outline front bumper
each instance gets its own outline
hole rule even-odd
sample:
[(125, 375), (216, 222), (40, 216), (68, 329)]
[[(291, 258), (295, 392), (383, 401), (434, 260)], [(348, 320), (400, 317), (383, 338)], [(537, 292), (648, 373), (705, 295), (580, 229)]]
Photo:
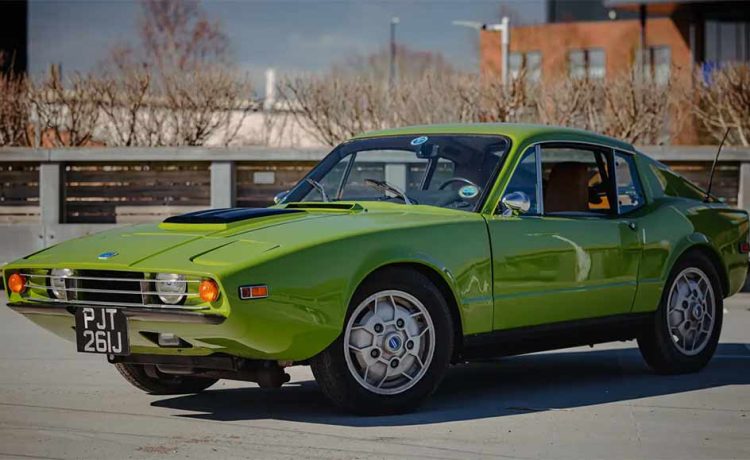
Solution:
[[(129, 320), (142, 321), (201, 324), (208, 324), (215, 325), (223, 323), (226, 319), (223, 315), (202, 314), (190, 311), (167, 310), (152, 308), (139, 308), (131, 307), (129, 308), (119, 308)], [(36, 302), (34, 304), (15, 302), (7, 305), (15, 311), (26, 316), (31, 315), (43, 315), (68, 317), (73, 319), (76, 307), (65, 305)]]
[[(234, 336), (237, 326), (231, 324), (228, 317), (209, 313), (200, 313), (188, 310), (164, 309), (140, 307), (119, 307), (127, 319), (131, 354), (145, 354), (193, 356), (205, 356), (217, 353), (238, 353), (247, 355), (253, 352), (234, 347), (231, 342), (222, 344), (211, 342), (214, 337)], [(75, 343), (75, 313), (79, 306), (40, 302), (8, 302), (8, 307), (25, 317), (37, 325), (68, 341)], [(182, 345), (178, 347), (164, 347), (157, 344), (156, 337), (161, 332), (175, 334), (183, 340)], [(91, 307), (101, 307), (93, 303)]]

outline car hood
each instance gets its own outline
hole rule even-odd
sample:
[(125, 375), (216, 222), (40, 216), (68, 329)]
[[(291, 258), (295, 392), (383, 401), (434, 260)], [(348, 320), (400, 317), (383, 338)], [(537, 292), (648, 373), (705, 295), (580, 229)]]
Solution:
[(266, 216), (224, 224), (209, 223), (185, 224), (146, 224), (119, 228), (61, 243), (26, 257), (22, 263), (27, 266), (68, 266), (85, 269), (126, 269), (171, 270), (191, 267), (195, 272), (211, 271), (211, 267), (231, 265), (233, 261), (248, 260), (279, 249), (291, 250), (349, 236), (392, 229), (469, 219), (483, 220), (479, 214), (427, 206), (369, 202), (365, 203), (338, 203), (334, 206), (322, 204), (291, 204), (300, 212)]

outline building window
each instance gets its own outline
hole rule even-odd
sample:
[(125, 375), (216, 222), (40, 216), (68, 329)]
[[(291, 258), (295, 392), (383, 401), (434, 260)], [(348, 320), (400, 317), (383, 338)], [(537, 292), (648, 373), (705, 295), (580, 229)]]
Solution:
[(570, 50), (568, 54), (568, 65), (569, 75), (574, 78), (579, 78), (602, 79), (605, 77), (605, 53), (603, 49), (593, 49)]
[(538, 82), (541, 78), (541, 53), (537, 51), (532, 51), (530, 52), (514, 52), (509, 54), (509, 72), (510, 78), (515, 79), (519, 77), (523, 71), (525, 73), (525, 78), (531, 82)]
[(638, 55), (643, 66), (643, 74), (647, 80), (652, 81), (658, 84), (665, 84), (669, 82), (671, 73), (671, 49), (667, 46), (653, 46), (646, 49)]
[(705, 61), (709, 63), (718, 64), (729, 62), (746, 62), (750, 61), (750, 22), (706, 20), (705, 25)]

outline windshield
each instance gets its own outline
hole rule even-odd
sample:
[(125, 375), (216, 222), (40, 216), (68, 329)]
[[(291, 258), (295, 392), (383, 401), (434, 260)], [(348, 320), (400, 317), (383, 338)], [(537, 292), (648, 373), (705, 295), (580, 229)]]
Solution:
[(418, 204), (476, 211), (493, 181), (501, 161), (509, 146), (508, 140), (499, 136), (463, 135), (416, 136), (411, 135), (384, 137), (351, 141), (337, 147), (302, 180), (291, 191), (282, 202), (362, 201), (388, 201), (406, 204)]

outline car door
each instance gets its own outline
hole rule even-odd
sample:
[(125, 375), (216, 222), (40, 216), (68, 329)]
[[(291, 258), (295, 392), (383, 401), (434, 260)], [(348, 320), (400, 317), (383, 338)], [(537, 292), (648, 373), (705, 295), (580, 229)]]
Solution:
[[(637, 218), (629, 218), (620, 214), (616, 175), (616, 157), (611, 149), (579, 143), (546, 143), (533, 146), (524, 152), (506, 188), (498, 211), (488, 222), (493, 257), (494, 329), (503, 329), (629, 313), (631, 309), (637, 286), (637, 275), (641, 252)], [(630, 209), (638, 205), (636, 197), (629, 202)]]

